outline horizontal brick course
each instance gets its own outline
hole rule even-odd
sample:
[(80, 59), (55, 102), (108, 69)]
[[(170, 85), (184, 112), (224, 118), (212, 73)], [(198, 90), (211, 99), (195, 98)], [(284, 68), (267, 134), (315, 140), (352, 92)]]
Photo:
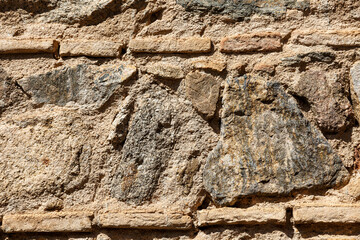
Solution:
[(356, 47), (360, 46), (360, 30), (353, 30), (346, 29), (342, 30), (330, 30), (326, 31), (318, 30), (295, 31), (293, 34), (292, 42), (298, 44), (309, 46), (316, 45), (324, 45), (334, 47)]
[(129, 48), (130, 48), (132, 52), (145, 53), (205, 53), (211, 51), (211, 41), (209, 38), (195, 37), (191, 37), (187, 38), (181, 38), (177, 39), (173, 38), (142, 38), (132, 39), (129, 44)]
[(298, 206), (294, 208), (293, 213), (294, 220), (296, 224), (301, 224), (324, 223), (339, 223), (343, 224), (360, 223), (360, 206), (328, 206), (330, 207), (324, 206)]
[(190, 229), (193, 227), (192, 220), (190, 217), (181, 213), (172, 212), (168, 213), (145, 211), (126, 211), (122, 212), (117, 212), (101, 213), (96, 216), (95, 220), (96, 224), (101, 227), (110, 228), (127, 228), (150, 229), (177, 229), (182, 230)]
[(197, 225), (201, 227), (203, 226), (216, 225), (221, 225), (244, 224), (252, 224), (281, 223), (286, 223), (286, 212), (285, 208), (277, 206), (272, 207), (252, 207), (243, 209), (241, 208), (221, 208), (206, 210), (201, 210), (197, 212)]
[(91, 230), (91, 221), (92, 213), (78, 212), (63, 212), (61, 213), (53, 212), (51, 213), (47, 213), (41, 214), (37, 213), (31, 214), (8, 214), (3, 217), (2, 229), (5, 233), (28, 232), (87, 232)]
[(101, 57), (116, 57), (120, 56), (122, 45), (121, 43), (117, 42), (97, 40), (98, 41), (88, 40), (83, 41), (77, 40), (65, 40), (60, 42), (60, 56), (64, 57), (69, 56), (78, 56)]
[(47, 40), (25, 39), (17, 40), (15, 39), (0, 39), (0, 54), (16, 54), (37, 53), (53, 53), (57, 52), (58, 46), (58, 42), (54, 40)]
[(236, 53), (259, 52), (267, 52), (280, 51), (282, 48), (281, 38), (281, 34), (277, 32), (259, 32), (261, 33), (245, 34), (234, 36), (227, 37), (223, 38), (220, 44), (220, 51), (226, 53)]

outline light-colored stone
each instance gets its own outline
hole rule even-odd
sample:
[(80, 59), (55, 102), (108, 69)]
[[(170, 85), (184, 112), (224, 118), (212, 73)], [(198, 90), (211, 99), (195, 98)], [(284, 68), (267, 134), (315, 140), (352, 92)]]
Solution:
[(344, 29), (342, 30), (316, 30), (296, 31), (293, 33), (293, 37), (292, 42), (297, 44), (301, 44), (309, 46), (316, 45), (324, 45), (334, 47), (356, 47), (360, 46), (360, 29)]
[(194, 68), (199, 69), (208, 69), (213, 70), (218, 72), (222, 72), (226, 67), (226, 63), (224, 60), (220, 59), (201, 59), (199, 60), (195, 60), (191, 63)]
[(351, 95), (353, 110), (354, 114), (358, 121), (360, 121), (360, 61), (354, 64), (350, 71), (350, 76), (351, 86), (350, 84)]
[(186, 38), (138, 38), (130, 40), (129, 47), (132, 52), (155, 53), (205, 53), (211, 51), (211, 41), (209, 38), (195, 37), (188, 37)]
[(345, 187), (340, 190), (340, 192), (348, 195), (356, 199), (356, 200), (360, 200), (360, 174), (358, 173), (352, 177), (349, 182)]
[(281, 38), (281, 34), (277, 32), (260, 32), (258, 33), (246, 34), (228, 37), (223, 38), (220, 44), (220, 51), (226, 53), (236, 53), (257, 52), (267, 52), (280, 51), (282, 48)]
[(60, 57), (74, 56), (78, 56), (101, 57), (118, 57), (121, 52), (122, 44), (118, 42), (98, 40), (83, 40), (85, 41), (77, 40), (65, 40), (60, 43)]
[(0, 54), (16, 54), (37, 53), (54, 53), (57, 51), (58, 47), (58, 42), (54, 40), (32, 39), (24, 39), (20, 40), (10, 39), (0, 39)]
[(145, 211), (138, 210), (138, 211), (111, 212), (105, 213), (101, 213), (97, 215), (94, 221), (101, 227), (108, 228), (127, 228), (150, 229), (185, 229), (183, 230), (191, 229), (193, 225), (191, 217), (182, 213), (176, 212)]
[(90, 231), (92, 227), (91, 222), (91, 218), (93, 215), (93, 213), (87, 212), (54, 212), (52, 213), (48, 213), (40, 214), (42, 213), (16, 214), (6, 214), (3, 219), (2, 225), (2, 229), (5, 233), (28, 232), (86, 232)]
[(189, 73), (186, 77), (185, 81), (186, 89), (186, 95), (192, 102), (195, 108), (200, 112), (208, 117), (214, 116), (219, 95), (220, 83), (215, 77), (209, 74), (204, 73), (197, 71)]
[(155, 75), (159, 77), (173, 79), (180, 79), (184, 78), (184, 73), (181, 67), (181, 66), (176, 65), (168, 63), (159, 62), (154, 64), (149, 64), (147, 67), (147, 72)]
[(360, 206), (356, 206), (352, 207), (348, 206), (343, 207), (339, 206), (334, 207), (330, 206), (296, 206), (293, 211), (293, 217), (296, 224), (301, 224), (324, 223), (342, 223), (346, 224), (353, 223), (360, 223)]
[(273, 223), (280, 224), (286, 222), (286, 211), (284, 207), (278, 206), (273, 206), (259, 207), (255, 207), (245, 208), (227, 208), (229, 207), (222, 208), (218, 208), (207, 210), (203, 210), (197, 211), (197, 225), (200, 227), (212, 225), (220, 225), (243, 224), (260, 224)]

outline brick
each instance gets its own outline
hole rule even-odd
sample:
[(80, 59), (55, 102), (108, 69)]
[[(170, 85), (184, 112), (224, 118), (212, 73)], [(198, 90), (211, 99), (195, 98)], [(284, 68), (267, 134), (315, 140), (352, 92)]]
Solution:
[(360, 47), (360, 30), (349, 30), (343, 29), (345, 30), (333, 30), (323, 31), (319, 30), (297, 31), (294, 32), (292, 42), (298, 44), (309, 46), (318, 45), (324, 45), (332, 47)]
[(111, 228), (126, 228), (149, 229), (174, 229), (185, 230), (193, 228), (192, 220), (189, 216), (176, 212), (167, 212), (167, 213), (155, 211), (125, 211), (123, 212), (115, 212), (101, 213), (96, 216), (95, 221), (100, 227)]
[(325, 223), (332, 223), (334, 224), (339, 223), (343, 224), (356, 223), (360, 223), (360, 206), (303, 206), (299, 206), (294, 208), (293, 215), (294, 220), (296, 224), (302, 224)]
[(167, 63), (159, 62), (158, 63), (150, 64), (147, 67), (147, 72), (163, 78), (176, 79), (180, 79), (184, 78), (184, 73), (181, 67), (176, 65), (171, 64)]
[(258, 52), (267, 52), (280, 51), (282, 48), (281, 38), (281, 34), (277, 32), (259, 32), (261, 33), (246, 34), (228, 37), (226, 37), (221, 41), (220, 46), (220, 51), (226, 53), (235, 53)]
[(206, 69), (213, 70), (218, 72), (222, 72), (226, 67), (226, 63), (224, 60), (220, 59), (198, 59), (200, 60), (195, 60), (191, 62), (192, 66), (196, 69)]
[(60, 57), (73, 56), (78, 56), (101, 57), (116, 57), (120, 56), (122, 45), (120, 42), (104, 41), (99, 40), (99, 41), (88, 40), (84, 41), (74, 40), (65, 40), (60, 43)]
[(41, 214), (37, 213), (29, 214), (6, 214), (3, 219), (2, 228), (5, 233), (28, 232), (87, 232), (91, 231), (91, 221), (92, 213), (76, 212), (52, 212)]
[(286, 211), (284, 207), (274, 206), (270, 207), (252, 207), (244, 209), (240, 208), (227, 208), (229, 207), (206, 210), (197, 211), (197, 225), (201, 227), (205, 226), (214, 225), (222, 225), (245, 224), (265, 224), (267, 223), (282, 224), (286, 222)]
[(193, 37), (183, 38), (178, 39), (170, 38), (142, 38), (134, 39), (130, 40), (129, 47), (132, 52), (147, 53), (205, 53), (211, 51), (211, 41), (209, 38)]
[(58, 47), (58, 42), (54, 40), (46, 40), (24, 39), (20, 40), (10, 39), (0, 39), (0, 54), (14, 54), (35, 53), (54, 53), (57, 51)]

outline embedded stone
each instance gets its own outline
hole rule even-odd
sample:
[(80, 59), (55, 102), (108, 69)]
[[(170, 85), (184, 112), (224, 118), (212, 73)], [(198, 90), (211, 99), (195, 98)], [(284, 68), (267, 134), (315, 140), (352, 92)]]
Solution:
[(138, 38), (130, 40), (129, 47), (132, 52), (147, 53), (205, 53), (211, 51), (211, 41), (209, 38), (193, 37), (189, 37), (187, 38), (172, 39), (170, 38)]
[(205, 188), (219, 205), (233, 205), (239, 197), (258, 195), (283, 195), (297, 189), (327, 188), (343, 181), (348, 177), (348, 172), (323, 135), (305, 119), (297, 105), (296, 101), (282, 89), (281, 85), (275, 82), (267, 82), (259, 77), (255, 78), (245, 76), (236, 78), (231, 78), (226, 81), (223, 98), (223, 108), (221, 120), (221, 136), (217, 146), (210, 154), (207, 160), (203, 176)]
[(48, 40), (38, 39), (40, 40), (32, 39), (24, 39), (20, 40), (8, 39), (0, 39), (0, 54), (16, 54), (37, 53), (54, 53), (57, 51), (58, 47), (58, 42), (54, 40)]
[(63, 106), (71, 102), (76, 104), (93, 108), (100, 108), (113, 94), (121, 85), (125, 81), (132, 77), (136, 72), (136, 67), (131, 65), (123, 64), (116, 65), (105, 68), (101, 68), (88, 65), (82, 64), (75, 67), (67, 67), (44, 74), (29, 77), (18, 81), (25, 92), (31, 95), (33, 101), (38, 104), (45, 103)]
[(258, 52), (267, 52), (280, 51), (282, 48), (281, 38), (281, 34), (276, 32), (262, 32), (258, 33), (246, 34), (236, 36), (226, 37), (221, 41), (220, 46), (220, 51), (226, 53), (235, 53)]
[(277, 224), (281, 224), (286, 223), (286, 211), (284, 207), (274, 206), (260, 207), (254, 206), (256, 207), (244, 208), (216, 208), (208, 210), (206, 209), (197, 211), (197, 226), (201, 227), (215, 225), (222, 225), (245, 224), (266, 224), (270, 223)]
[(235, 1), (231, 0), (215, 1), (217, 0), (177, 0), (177, 3), (184, 7), (186, 10), (191, 11), (198, 10), (206, 12), (219, 13), (219, 14), (230, 15), (233, 19), (237, 20), (241, 20), (252, 15), (257, 13), (262, 14), (271, 15), (277, 18), (283, 17), (286, 13), (286, 9), (295, 9), (299, 10), (304, 11), (309, 8), (309, 1), (285, 0), (271, 1), (239, 0)]
[(360, 61), (354, 64), (350, 71), (350, 76), (351, 86), (350, 84), (351, 96), (352, 103), (354, 110), (354, 114), (357, 120), (360, 122)]
[(216, 59), (198, 59), (200, 60), (195, 60), (191, 63), (194, 68), (199, 69), (206, 69), (213, 70), (218, 72), (222, 72), (226, 67), (226, 63), (224, 60)]
[(324, 30), (320, 31), (316, 30), (309, 30), (303, 31), (299, 30), (294, 32), (292, 42), (297, 44), (301, 44), (309, 46), (318, 45), (324, 45), (332, 47), (360, 47), (360, 30), (356, 29), (345, 29), (343, 30), (330, 30), (326, 31)]
[(132, 211), (110, 212), (105, 213), (101, 213), (97, 215), (95, 221), (100, 227), (107, 228), (125, 228), (148, 229), (162, 229), (183, 230), (187, 230), (193, 228), (192, 220), (190, 216), (177, 212), (168, 212), (139, 210), (137, 211)]
[(118, 57), (121, 52), (121, 48), (122, 44), (118, 42), (114, 42), (101, 40), (97, 41), (91, 40), (79, 41), (81, 40), (65, 40), (61, 41), (60, 48), (59, 52), (61, 57), (74, 56), (78, 56), (101, 57)]
[(300, 74), (300, 77), (295, 82), (291, 88), (291, 93), (295, 96), (302, 97), (310, 105), (310, 109), (314, 116), (316, 122), (318, 126), (322, 131), (331, 133), (342, 132), (351, 124), (352, 108), (348, 99), (344, 94), (340, 80), (336, 73), (329, 73), (321, 71), (315, 71), (311, 70)]
[(311, 224), (318, 223), (347, 224), (360, 223), (360, 206), (298, 206), (294, 208), (293, 213), (294, 222), (297, 224)]
[(159, 77), (171, 79), (180, 79), (184, 78), (184, 73), (181, 67), (173, 64), (168, 63), (158, 62), (159, 63), (149, 64), (147, 67), (147, 72), (155, 75)]
[(189, 73), (186, 77), (185, 81), (186, 89), (186, 95), (191, 101), (195, 108), (200, 112), (206, 116), (210, 118), (210, 117), (214, 116), (219, 95), (220, 83), (216, 78), (209, 74), (200, 72), (198, 71)]
[(91, 231), (92, 225), (91, 221), (92, 213), (82, 212), (51, 212), (53, 213), (48, 213), (40, 214), (42, 213), (24, 214), (6, 214), (3, 218), (2, 224), (2, 228), (5, 233), (32, 232), (87, 232)]

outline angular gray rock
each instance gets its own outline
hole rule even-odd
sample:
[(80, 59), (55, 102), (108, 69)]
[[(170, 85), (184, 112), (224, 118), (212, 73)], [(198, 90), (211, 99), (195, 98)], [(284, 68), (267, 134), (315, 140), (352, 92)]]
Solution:
[(274, 1), (260, 1), (254, 0), (250, 1), (242, 0), (224, 0), (220, 1), (212, 0), (177, 0), (177, 3), (183, 6), (187, 10), (199, 10), (201, 11), (217, 13), (229, 15), (236, 20), (240, 20), (246, 17), (248, 17), (256, 13), (271, 15), (275, 17), (280, 17), (285, 14), (287, 9), (296, 9), (304, 11), (310, 7), (309, 1), (284, 0)]
[(75, 67), (66, 67), (62, 69), (31, 77), (20, 80), (19, 83), (25, 92), (30, 95), (35, 103), (40, 104), (44, 103), (64, 106), (70, 102), (74, 103), (75, 105), (92, 108), (99, 108), (107, 101), (120, 86), (125, 81), (133, 76), (136, 72), (136, 68), (133, 66), (123, 64), (115, 65), (105, 69), (82, 64)]
[(297, 106), (295, 99), (285, 93), (281, 86), (274, 82), (266, 82), (259, 78), (240, 77), (238, 78), (228, 79), (224, 90), (223, 109), (221, 124), (221, 138), (217, 146), (208, 157), (204, 172), (204, 184), (206, 189), (217, 203), (221, 205), (230, 205), (243, 196), (260, 195), (287, 194), (294, 190), (317, 188), (327, 188), (343, 181), (348, 175), (340, 159), (333, 151), (331, 147), (321, 133), (306, 120)]
[(144, 95), (137, 94), (134, 113), (130, 120), (128, 129), (122, 149), (122, 154), (111, 183), (111, 192), (112, 196), (124, 202), (142, 205), (153, 199), (157, 202), (165, 201), (166, 203), (173, 202), (185, 203), (189, 205), (194, 205), (196, 195), (202, 188), (200, 166), (205, 163), (205, 158), (210, 150), (209, 146), (215, 146), (216, 135), (204, 120), (198, 115), (189, 102), (158, 87), (150, 88)]

